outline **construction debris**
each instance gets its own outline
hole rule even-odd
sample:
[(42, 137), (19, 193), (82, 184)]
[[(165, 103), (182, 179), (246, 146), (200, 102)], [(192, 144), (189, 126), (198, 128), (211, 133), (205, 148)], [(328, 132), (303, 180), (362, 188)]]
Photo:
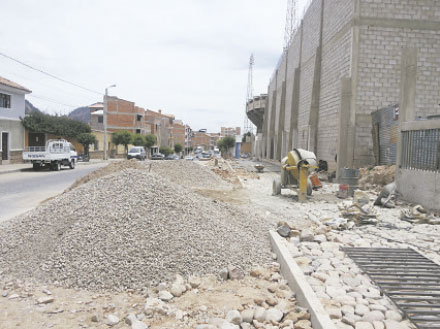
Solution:
[(429, 214), (422, 206), (418, 205), (408, 209), (402, 209), (401, 212), (400, 216), (401, 220), (409, 222), (413, 224), (423, 224), (440, 225), (440, 218), (435, 218), (433, 214)]
[(375, 189), (373, 188), (384, 186), (391, 183), (395, 180), (395, 175), (396, 165), (390, 166), (380, 166), (365, 168), (359, 168), (359, 178), (358, 183), (360, 188), (363, 190)]
[(89, 182), (57, 197), (23, 216), (1, 224), (0, 235), (0, 267), (5, 275), (13, 275), (19, 278), (32, 278), (43, 283), (58, 283), (66, 287), (82, 287), (90, 289), (142, 289), (149, 285), (169, 280), (177, 273), (184, 275), (215, 273), (230, 264), (247, 270), (254, 264), (264, 264), (270, 257), (270, 247), (267, 235), (269, 227), (257, 214), (223, 203), (215, 203), (181, 186), (176, 185), (152, 172), (142, 170), (128, 169)]

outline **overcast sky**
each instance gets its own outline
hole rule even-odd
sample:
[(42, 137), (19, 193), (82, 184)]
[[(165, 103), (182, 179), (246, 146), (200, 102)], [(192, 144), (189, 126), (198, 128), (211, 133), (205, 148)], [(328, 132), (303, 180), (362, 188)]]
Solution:
[[(135, 102), (138, 106), (173, 114), (195, 129), (207, 128), (211, 132), (218, 132), (221, 126), (243, 126), (249, 56), (253, 52), (255, 57), (254, 78), (254, 94), (265, 93), (271, 75), (282, 52), (286, 9), (286, 0), (167, 0), (160, 1), (146, 0), (2, 0), (0, 28), (0, 52), (67, 80), (103, 93), (106, 86), (116, 84), (117, 88), (111, 89), (110, 94)], [(76, 107), (89, 105), (102, 100), (102, 96), (68, 85), (33, 71), (0, 56), (0, 75), (25, 86), (34, 92), (27, 98), (41, 110), (51, 113), (67, 113)], [(306, 0), (300, 0), (301, 12)], [(49, 99), (55, 102), (40, 99)]]

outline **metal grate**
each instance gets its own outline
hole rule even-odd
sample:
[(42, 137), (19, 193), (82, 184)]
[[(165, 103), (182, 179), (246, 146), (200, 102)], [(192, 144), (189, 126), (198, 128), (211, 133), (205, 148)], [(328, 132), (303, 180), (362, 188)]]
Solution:
[(343, 248), (342, 250), (367, 274), (378, 286), (382, 292), (387, 295), (418, 329), (431, 329), (440, 328), (440, 266), (420, 254), (412, 249), (370, 248)]
[(429, 129), (427, 130), (406, 131), (402, 132), (402, 157), (401, 166), (405, 169), (418, 169), (434, 171), (440, 171), (440, 129)]

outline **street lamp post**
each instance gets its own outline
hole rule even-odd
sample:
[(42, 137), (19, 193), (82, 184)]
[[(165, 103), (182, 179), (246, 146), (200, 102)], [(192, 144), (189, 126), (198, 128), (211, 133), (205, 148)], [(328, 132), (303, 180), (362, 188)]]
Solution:
[(104, 101), (103, 116), (104, 134), (104, 160), (107, 160), (107, 105), (108, 89), (115, 87), (117, 86), (114, 84), (110, 86), (106, 88), (105, 87)]

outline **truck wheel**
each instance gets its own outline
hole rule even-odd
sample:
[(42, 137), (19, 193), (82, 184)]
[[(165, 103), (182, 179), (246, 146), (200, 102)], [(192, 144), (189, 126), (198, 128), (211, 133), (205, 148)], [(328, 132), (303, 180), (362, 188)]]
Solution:
[(274, 179), (273, 182), (273, 195), (280, 195), (281, 193), (281, 181), (278, 179)]
[(76, 160), (72, 159), (69, 164), (70, 169), (74, 169), (75, 167), (75, 161)]
[(61, 162), (57, 162), (59, 161), (56, 162), (51, 165), (51, 169), (54, 171), (60, 171), (61, 167)]
[(36, 171), (40, 170), (41, 166), (39, 163), (33, 163), (33, 170)]

